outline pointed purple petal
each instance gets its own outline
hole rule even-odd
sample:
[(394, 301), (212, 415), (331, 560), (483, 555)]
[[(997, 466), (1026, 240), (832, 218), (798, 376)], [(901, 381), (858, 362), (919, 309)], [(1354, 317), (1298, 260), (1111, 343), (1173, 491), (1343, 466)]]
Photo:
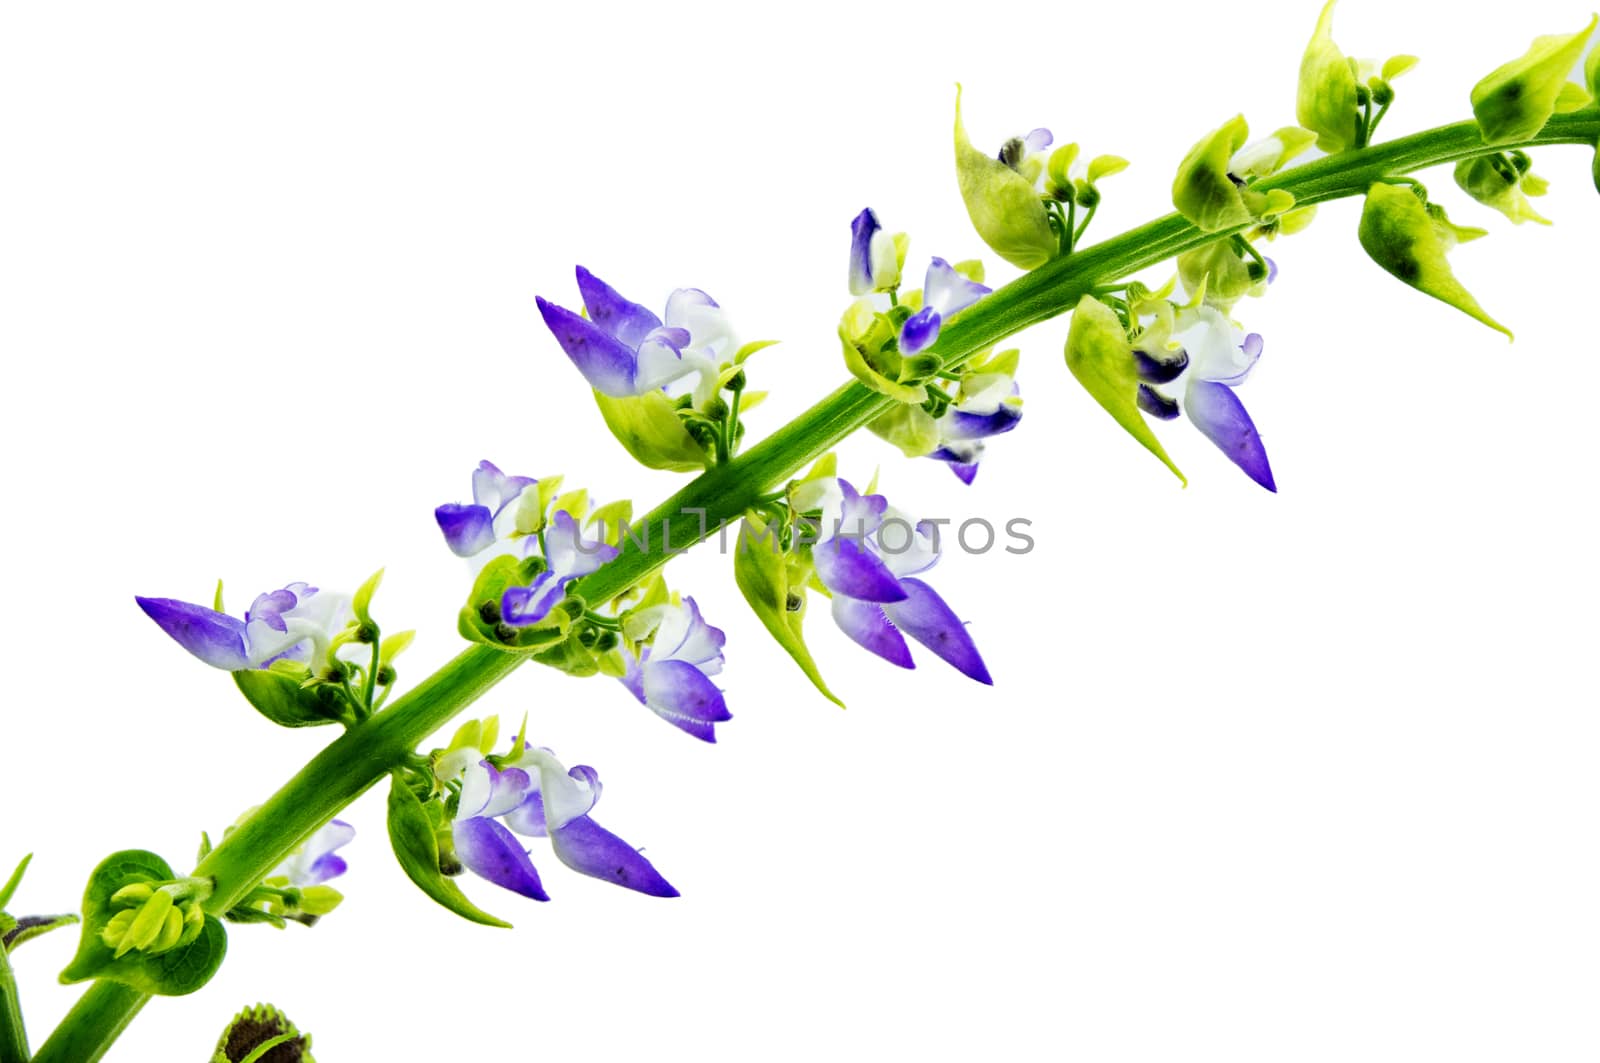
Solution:
[(832, 598), (832, 615), (839, 628), (857, 644), (891, 663), (907, 669), (914, 668), (913, 659), (902, 635), (887, 618), (882, 607), (876, 603), (860, 601), (839, 595)]
[(572, 312), (541, 298), (535, 298), (538, 308), (547, 326), (570, 359), (594, 389), (613, 397), (628, 397), (635, 394), (634, 383), (636, 364), (635, 350), (603, 332), (592, 323)]
[(901, 354), (914, 355), (936, 342), (941, 329), (942, 317), (934, 307), (926, 306), (906, 320), (902, 326), (899, 339), (899, 347)]
[(984, 296), (991, 293), (992, 289), (972, 281), (957, 271), (944, 259), (935, 257), (931, 261), (925, 280), (923, 299), (925, 308), (931, 307), (944, 317), (951, 316), (975, 303)]
[(500, 603), (503, 622), (516, 627), (533, 625), (545, 619), (553, 607), (564, 598), (567, 581), (550, 569), (538, 575), (531, 586), (507, 588)]
[(494, 884), (535, 900), (544, 901), (549, 899), (542, 887), (539, 877), (527, 853), (508, 829), (492, 819), (474, 817), (452, 823), (452, 835), (457, 855), (465, 867)]
[(1022, 407), (1004, 402), (993, 413), (985, 414), (964, 412), (952, 407), (941, 421), (940, 427), (943, 438), (957, 440), (975, 440), (1006, 433), (1016, 428), (1022, 417)]
[(1050, 147), (1053, 142), (1053, 137), (1051, 132), (1048, 128), (1040, 127), (1029, 132), (1023, 140), (1028, 154), (1036, 154)]
[(708, 677), (693, 665), (683, 661), (646, 661), (642, 669), (642, 688), (646, 705), (659, 716), (688, 733), (707, 742), (715, 742), (714, 724), (731, 719), (722, 693)]
[(889, 602), (903, 600), (907, 595), (885, 563), (856, 540), (841, 534), (813, 548), (813, 560), (818, 578), (834, 593), (870, 602)]
[(582, 266), (577, 266), (576, 271), (577, 284), (590, 320), (603, 332), (619, 341), (631, 350), (636, 350), (652, 330), (662, 326), (661, 319), (648, 309), (625, 298)]
[(482, 460), (472, 476), (474, 502), (490, 510), (496, 517), (504, 507), (519, 497), (523, 490), (538, 483), (534, 478), (522, 476), (508, 476), (490, 461)]
[(319, 885), (343, 874), (348, 870), (348, 864), (343, 858), (329, 851), (311, 862), (306, 874), (301, 881), (293, 884), (299, 887)]
[(495, 540), (492, 513), (486, 506), (478, 505), (445, 504), (436, 508), (435, 514), (436, 520), (449, 548), (458, 556), (470, 557), (493, 545)]
[(578, 816), (550, 836), (557, 858), (568, 867), (580, 873), (655, 897), (675, 897), (680, 895), (636, 849), (586, 816)]
[(245, 648), (245, 624), (237, 619), (200, 606), (172, 599), (136, 597), (136, 602), (151, 619), (186, 650), (207, 664), (220, 669), (235, 671), (251, 667)]
[(884, 609), (890, 619), (904, 632), (972, 679), (992, 686), (992, 680), (966, 627), (937, 593), (922, 581), (907, 577), (900, 582), (908, 593), (906, 601), (884, 605)]
[(1185, 412), (1192, 423), (1252, 480), (1267, 490), (1275, 492), (1276, 487), (1264, 447), (1250, 417), (1232, 389), (1224, 384), (1201, 380), (1193, 380), (1186, 391)]
[(953, 460), (949, 458), (942, 458), (950, 469), (959, 480), (969, 486), (973, 483), (979, 468), (978, 463), (959, 460)]
[(849, 277), (849, 290), (852, 295), (860, 296), (869, 294), (876, 288), (872, 270), (871, 250), (872, 236), (882, 228), (873, 210), (866, 208), (851, 223), (852, 238)]

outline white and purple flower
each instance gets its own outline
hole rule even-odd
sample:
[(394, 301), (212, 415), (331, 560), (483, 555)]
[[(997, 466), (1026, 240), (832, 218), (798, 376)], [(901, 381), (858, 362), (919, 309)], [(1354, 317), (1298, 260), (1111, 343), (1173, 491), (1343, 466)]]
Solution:
[(345, 873), (348, 869), (347, 862), (335, 852), (354, 839), (355, 833), (353, 826), (335, 818), (315, 832), (265, 877), (269, 879), (284, 878), (292, 887), (305, 888), (320, 885)]
[(567, 355), (595, 390), (617, 399), (653, 392), (694, 371), (714, 390), (721, 354), (732, 346), (732, 332), (724, 312), (706, 292), (691, 288), (676, 289), (668, 298), (664, 319), (639, 304), (633, 303), (580, 265), (575, 272), (587, 318), (539, 297), (536, 302), (545, 323)]
[(944, 320), (974, 304), (993, 290), (963, 276), (944, 259), (936, 257), (931, 261), (925, 280), (922, 296), (922, 306), (902, 324), (899, 336), (899, 350), (902, 355), (914, 355), (932, 345), (939, 336)]
[(137, 604), (162, 630), (197, 658), (216, 668), (232, 671), (264, 668), (279, 659), (306, 662), (315, 672), (325, 664), (332, 635), (343, 629), (350, 615), (350, 599), (342, 594), (323, 592), (301, 581), (258, 596), (242, 620), (203, 606), (172, 599), (135, 596)]
[(628, 618), (624, 629), (634, 642), (650, 641), (635, 655), (624, 646), (622, 650), (626, 672), (619, 680), (645, 705), (663, 719), (691, 735), (709, 743), (715, 741), (715, 724), (731, 719), (721, 690), (708, 678), (722, 671), (725, 633), (705, 621), (692, 597), (676, 602), (649, 607)]
[(548, 837), (558, 859), (572, 870), (652, 896), (673, 898), (679, 894), (637, 850), (588, 816), (602, 792), (599, 777), (593, 768), (580, 765), (568, 771), (549, 750), (525, 746), (520, 755), (499, 768), (472, 746), (454, 750), (439, 759), (434, 771), (441, 782), (460, 781), (458, 809), (450, 827), (454, 849), (463, 866), (496, 885), (535, 900), (549, 900), (529, 853), (516, 836)]
[(832, 616), (842, 631), (862, 647), (903, 668), (915, 667), (904, 636), (908, 635), (967, 676), (986, 685), (993, 681), (964, 623), (929, 585), (916, 577), (931, 568), (940, 557), (935, 528), (926, 522), (914, 522), (890, 507), (883, 495), (861, 495), (846, 479), (823, 479), (804, 483), (796, 495), (795, 505), (802, 510), (820, 509), (822, 516), (812, 554), (816, 575), (832, 595)]
[(897, 289), (901, 280), (901, 266), (894, 238), (882, 228), (874, 211), (866, 207), (851, 223), (852, 239), (849, 274), (849, 290), (852, 295), (863, 296)]
[(444, 504), (435, 509), (436, 520), (451, 551), (464, 558), (472, 558), (513, 534), (525, 491), (529, 500), (537, 502), (536, 480), (530, 477), (508, 476), (492, 463), (484, 459), (472, 475), (473, 502), (469, 504)]
[(962, 482), (970, 485), (976, 476), (987, 438), (1013, 431), (1021, 421), (1022, 413), (1019, 387), (1009, 373), (978, 373), (963, 380), (961, 401), (948, 407), (936, 423), (939, 433), (939, 448), (928, 456), (945, 462)]

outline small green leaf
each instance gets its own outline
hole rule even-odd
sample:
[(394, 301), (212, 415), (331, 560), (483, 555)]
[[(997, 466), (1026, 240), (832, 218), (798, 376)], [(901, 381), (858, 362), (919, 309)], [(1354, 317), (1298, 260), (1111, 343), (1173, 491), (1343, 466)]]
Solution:
[(1510, 331), (1489, 316), (1471, 295), (1454, 277), (1445, 257), (1446, 241), (1422, 200), (1407, 186), (1377, 183), (1369, 189), (1359, 226), (1359, 240), (1369, 256), (1389, 273), (1416, 289), (1460, 310), (1477, 320), (1511, 337)]
[(392, 777), (388, 803), (387, 823), (391, 844), (402, 869), (414, 884), (437, 903), (469, 921), (482, 925), (508, 928), (512, 925), (483, 911), (471, 903), (453, 881), (443, 875), (439, 868), (439, 852), (433, 824), (423, 805), (399, 776)]
[(700, 472), (706, 467), (706, 452), (687, 431), (674, 403), (664, 392), (654, 391), (635, 397), (611, 397), (595, 391), (595, 400), (608, 429), (633, 458), (648, 468), (679, 472)]
[(1127, 169), (1130, 164), (1127, 159), (1112, 155), (1101, 155), (1093, 159), (1089, 164), (1087, 170), (1087, 181), (1091, 186), (1096, 184), (1100, 179), (1117, 174)]
[(171, 996), (185, 995), (203, 986), (220, 966), (227, 948), (226, 932), (221, 922), (206, 914), (197, 934), (192, 941), (152, 956), (135, 948), (120, 955), (102, 941), (101, 932), (114, 915), (109, 899), (125, 886), (136, 883), (160, 884), (174, 879), (170, 866), (156, 854), (141, 850), (126, 850), (111, 854), (92, 872), (84, 895), (82, 932), (77, 953), (59, 978), (65, 985), (90, 979), (105, 979), (123, 984), (140, 992)]
[(310, 727), (340, 722), (346, 711), (331, 686), (324, 684), (303, 685), (308, 674), (302, 666), (287, 664), (266, 669), (241, 670), (231, 673), (238, 688), (248, 702), (262, 715), (278, 725), (288, 727)]
[(1594, 29), (1600, 16), (1592, 16), (1588, 25), (1575, 34), (1538, 36), (1524, 55), (1495, 69), (1473, 88), (1470, 100), (1486, 144), (1497, 144), (1527, 140), (1539, 132), (1557, 109), (1569, 74), (1582, 58), (1587, 39)]
[(735, 353), (733, 360), (735, 365), (741, 365), (754, 354), (762, 350), (775, 345), (781, 342), (776, 340), (761, 340), (748, 342), (740, 347)]
[(1013, 265), (1029, 271), (1050, 260), (1059, 250), (1058, 238), (1049, 223), (1046, 209), (1032, 182), (989, 153), (976, 149), (970, 141), (961, 118), (961, 87), (957, 85), (954, 136), (957, 174), (960, 192), (974, 228), (989, 247)]
[[(803, 586), (792, 586), (790, 578), (791, 558), (781, 547), (777, 531), (755, 517), (747, 517), (742, 524), (735, 552), (734, 568), (736, 581), (746, 600), (773, 638), (794, 660), (820, 693), (843, 708), (844, 704), (829, 690), (805, 644), (802, 632), (804, 609)], [(791, 593), (799, 598), (800, 608), (791, 611)]]
[(1186, 485), (1186, 479), (1171, 460), (1145, 420), (1137, 405), (1138, 376), (1136, 363), (1123, 326), (1112, 309), (1086, 294), (1080, 300), (1072, 316), (1065, 353), (1067, 367), (1094, 399), (1134, 438), (1161, 461)]
[(410, 647), (415, 637), (415, 630), (405, 630), (383, 638), (379, 645), (379, 653), (380, 665), (390, 665), (402, 653)]
[(0, 932), (0, 946), (7, 952), (14, 951), (17, 946), (51, 931), (79, 923), (79, 917), (75, 914), (61, 914), (50, 916), (26, 916), (14, 919), (8, 916), (0, 916), (0, 925), (9, 918), (11, 925)]
[(371, 601), (383, 578), (384, 570), (380, 568), (361, 585), (354, 594), (352, 601), (352, 610), (362, 625), (375, 628), (370, 612)]
[(23, 857), (3, 887), (0, 887), (0, 910), (4, 909), (11, 899), (20, 883), (31, 861), (33, 854), (29, 853)]

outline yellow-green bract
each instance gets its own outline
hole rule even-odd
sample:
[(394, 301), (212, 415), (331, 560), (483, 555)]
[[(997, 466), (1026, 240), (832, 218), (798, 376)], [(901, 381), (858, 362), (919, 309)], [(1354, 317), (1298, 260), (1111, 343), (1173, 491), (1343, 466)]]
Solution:
[(687, 431), (672, 399), (659, 390), (633, 397), (615, 398), (595, 390), (595, 399), (608, 429), (633, 457), (648, 468), (673, 471), (696, 472), (705, 469), (706, 455), (704, 450)]
[(964, 128), (961, 116), (961, 90), (958, 84), (954, 130), (956, 165), (960, 191), (973, 225), (980, 236), (997, 254), (1019, 268), (1032, 270), (1050, 260), (1058, 250), (1058, 240), (1048, 221), (1047, 211), (1032, 182), (996, 158), (974, 148)]
[(1072, 316), (1065, 352), (1067, 367), (1083, 387), (1128, 433), (1159, 459), (1186, 485), (1186, 478), (1171, 460), (1136, 406), (1139, 382), (1135, 360), (1123, 326), (1111, 309), (1091, 296), (1085, 295), (1080, 300)]
[(1427, 208), (1409, 186), (1376, 183), (1369, 189), (1359, 227), (1360, 242), (1369, 255), (1388, 272), (1409, 285), (1462, 311), (1477, 320), (1511, 337), (1511, 332), (1488, 315), (1471, 295), (1454, 277), (1445, 257), (1446, 241)]
[(1471, 92), (1472, 107), (1486, 143), (1495, 144), (1523, 141), (1537, 134), (1553, 114), (1577, 109), (1588, 102), (1588, 93), (1567, 78), (1582, 58), (1585, 44), (1600, 18), (1594, 15), (1587, 26), (1575, 34), (1538, 36), (1524, 55), (1497, 68), (1478, 83)]
[(1317, 134), (1317, 147), (1331, 155), (1355, 146), (1358, 122), (1357, 83), (1350, 62), (1332, 40), (1331, 29), (1335, 0), (1328, 0), (1322, 10), (1315, 30), (1302, 59), (1297, 93), (1296, 116), (1299, 124)]

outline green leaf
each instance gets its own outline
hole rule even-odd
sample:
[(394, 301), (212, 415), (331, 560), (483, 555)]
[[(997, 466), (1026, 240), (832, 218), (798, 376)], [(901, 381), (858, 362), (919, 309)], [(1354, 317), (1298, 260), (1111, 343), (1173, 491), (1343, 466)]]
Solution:
[(745, 343), (736, 351), (733, 359), (734, 365), (741, 365), (754, 354), (762, 350), (775, 345), (781, 342), (776, 340), (762, 340)]
[(510, 924), (472, 905), (456, 884), (440, 872), (438, 844), (430, 817), (421, 802), (399, 776), (392, 778), (388, 802), (387, 822), (391, 844), (402, 869), (410, 880), (432, 899), (455, 914), (480, 925), (510, 928)]
[(1229, 161), (1248, 138), (1248, 125), (1241, 113), (1194, 145), (1181, 163), (1172, 188), (1172, 200), (1178, 211), (1204, 231), (1211, 232), (1234, 228), (1250, 223), (1254, 218), (1239, 188), (1229, 175)]
[[(27, 916), (14, 919), (8, 916), (0, 915), (0, 939), (3, 939), (3, 947), (6, 952), (14, 951), (17, 946), (51, 931), (79, 923), (79, 917), (75, 914), (62, 914), (51, 916)], [(3, 926), (8, 919), (11, 926)]]
[(1460, 310), (1477, 320), (1511, 337), (1510, 331), (1489, 316), (1471, 295), (1454, 277), (1445, 257), (1446, 241), (1422, 200), (1408, 187), (1377, 182), (1369, 189), (1359, 226), (1359, 240), (1369, 256), (1389, 273), (1416, 289)]
[(33, 854), (29, 853), (23, 857), (3, 887), (0, 887), (0, 910), (4, 909), (11, 899), (19, 885), (31, 861)]
[(391, 665), (393, 661), (411, 645), (415, 637), (415, 630), (406, 630), (384, 637), (379, 644), (379, 653), (380, 665)]
[(1086, 294), (1080, 300), (1072, 316), (1065, 353), (1067, 367), (1094, 399), (1134, 438), (1161, 461), (1186, 485), (1186, 479), (1171, 460), (1145, 420), (1137, 405), (1138, 376), (1136, 363), (1123, 326), (1112, 309)]
[(648, 468), (681, 472), (702, 472), (706, 465), (706, 452), (687, 431), (673, 401), (662, 391), (652, 391), (640, 396), (620, 398), (608, 396), (596, 391), (594, 396), (607, 428), (635, 460)]
[(331, 686), (324, 684), (303, 685), (307, 674), (303, 666), (276, 666), (266, 669), (242, 670), (231, 673), (238, 688), (248, 702), (262, 715), (278, 725), (288, 727), (310, 727), (340, 722), (346, 711)]
[(1556, 111), (1569, 74), (1582, 58), (1587, 39), (1600, 20), (1600, 16), (1592, 16), (1588, 25), (1575, 34), (1538, 36), (1524, 55), (1497, 68), (1478, 83), (1471, 92), (1472, 107), (1486, 144), (1498, 144), (1526, 140), (1537, 134)]
[(1317, 146), (1331, 155), (1353, 147), (1356, 141), (1358, 121), (1357, 86), (1355, 75), (1347, 58), (1333, 41), (1331, 31), (1335, 0), (1327, 0), (1319, 17), (1316, 28), (1303, 56), (1299, 74), (1296, 108), (1297, 123), (1317, 134)]
[(361, 624), (372, 628), (376, 628), (370, 614), (371, 601), (384, 576), (384, 569), (380, 568), (361, 585), (354, 594), (352, 601), (352, 610)]
[(989, 153), (978, 150), (971, 143), (961, 118), (961, 88), (958, 84), (955, 113), (954, 136), (957, 175), (961, 195), (974, 228), (989, 247), (1013, 265), (1029, 271), (1050, 260), (1059, 250), (1058, 238), (1049, 223), (1045, 206), (1033, 183)]
[[(829, 690), (805, 644), (802, 633), (804, 598), (803, 588), (790, 585), (791, 558), (781, 547), (776, 530), (754, 517), (747, 517), (741, 526), (736, 548), (734, 565), (736, 581), (746, 600), (773, 638), (794, 660), (820, 693), (843, 708), (844, 704)], [(788, 607), (791, 592), (799, 596), (802, 608), (792, 611)]]
[(127, 849), (110, 855), (92, 872), (84, 895), (82, 932), (77, 953), (59, 978), (64, 985), (91, 979), (107, 979), (148, 994), (182, 996), (203, 987), (221, 965), (227, 946), (226, 932), (220, 921), (207, 914), (199, 933), (192, 941), (153, 956), (134, 949), (119, 956), (101, 940), (101, 932), (113, 914), (109, 899), (122, 887), (136, 883), (158, 884), (175, 879), (168, 863), (152, 852)]

